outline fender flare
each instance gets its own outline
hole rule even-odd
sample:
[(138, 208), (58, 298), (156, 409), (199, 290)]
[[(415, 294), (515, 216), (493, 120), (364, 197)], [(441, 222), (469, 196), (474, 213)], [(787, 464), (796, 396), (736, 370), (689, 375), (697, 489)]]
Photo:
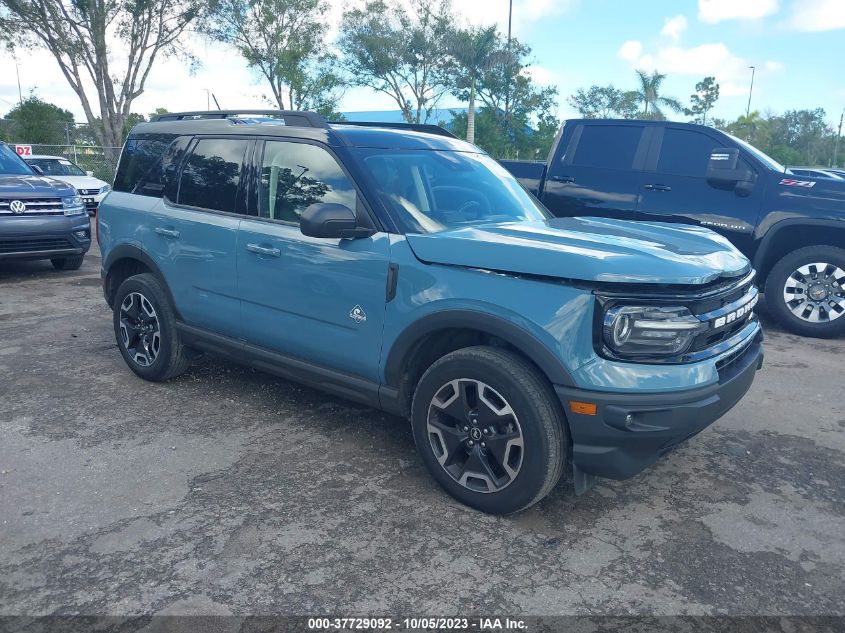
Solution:
[(404, 365), (408, 355), (423, 337), (438, 330), (458, 328), (478, 331), (498, 337), (508, 343), (528, 357), (545, 375), (552, 384), (574, 387), (575, 383), (566, 368), (553, 352), (532, 334), (510, 321), (481, 311), (462, 309), (450, 309), (432, 313), (409, 325), (395, 340), (388, 353), (384, 368), (385, 383), (394, 389), (400, 386)]
[[(139, 247), (129, 244), (121, 244), (110, 250), (102, 265), (103, 275), (103, 284), (104, 294), (107, 294), (106, 280), (112, 267), (119, 261), (129, 259), (138, 261), (144, 265), (159, 279), (178, 318), (181, 318), (169, 286), (161, 270), (152, 257), (151, 257)], [(108, 295), (106, 297), (107, 303), (109, 300)]]
[(803, 226), (817, 228), (831, 228), (845, 230), (845, 224), (840, 220), (814, 219), (806, 218), (790, 218), (779, 221), (770, 227), (762, 239), (753, 257), (752, 264), (755, 270), (759, 271), (768, 254), (771, 243), (780, 232), (792, 226)]

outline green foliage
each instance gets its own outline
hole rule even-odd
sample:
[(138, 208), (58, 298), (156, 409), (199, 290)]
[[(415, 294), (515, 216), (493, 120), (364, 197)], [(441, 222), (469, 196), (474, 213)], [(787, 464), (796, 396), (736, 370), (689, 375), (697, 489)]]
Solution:
[(719, 97), (720, 87), (715, 81), (715, 77), (709, 75), (695, 85), (695, 93), (691, 95), (690, 100), (691, 104), (690, 108), (684, 110), (684, 113), (694, 117), (695, 122), (706, 125), (707, 121), (707, 112), (712, 109)]
[(452, 72), (449, 82), (450, 90), (462, 100), (468, 101), (466, 140), (475, 143), (475, 115), (478, 81), (481, 74), (506, 60), (502, 55), (501, 39), (495, 26), (481, 28), (457, 29), (450, 34), (447, 46), (453, 61)]
[(215, 0), (211, 3), (209, 16), (203, 25), (203, 31), (215, 39), (233, 46), (242, 56), (250, 67), (258, 72), (269, 85), (275, 105), (281, 109), (311, 109), (329, 115), (335, 112), (345, 81), (335, 69), (337, 60), (329, 53), (325, 40), (329, 4), (324, 0)]
[(408, 123), (423, 123), (428, 121), (438, 101), (448, 88), (452, 69), (452, 60), (447, 46), (450, 40), (452, 15), (449, 0), (410, 0), (410, 11), (399, 3), (388, 3), (383, 0), (368, 0), (361, 5), (349, 8), (343, 14), (338, 45), (343, 54), (342, 62), (354, 85), (367, 87), (389, 96), (397, 103)]
[(587, 89), (579, 89), (568, 98), (569, 103), (578, 111), (581, 117), (590, 119), (597, 118), (621, 118), (632, 119), (638, 116), (638, 96), (636, 91), (623, 91), (611, 85), (603, 86), (594, 85)]
[(665, 119), (664, 108), (668, 108), (675, 112), (680, 112), (684, 109), (677, 99), (661, 95), (660, 90), (667, 75), (660, 73), (656, 70), (649, 74), (641, 70), (636, 71), (640, 86), (635, 91), (636, 97), (643, 105), (642, 118), (660, 120)]
[(9, 122), (5, 135), (9, 140), (34, 144), (45, 144), (58, 145), (65, 144), (69, 135), (73, 133), (74, 121), (72, 113), (40, 99), (36, 95), (31, 95), (5, 116)]

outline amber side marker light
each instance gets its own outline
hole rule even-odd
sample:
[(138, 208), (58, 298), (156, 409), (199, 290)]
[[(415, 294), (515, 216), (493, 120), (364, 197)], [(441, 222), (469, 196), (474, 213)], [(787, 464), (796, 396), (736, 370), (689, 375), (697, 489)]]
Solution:
[(586, 415), (597, 415), (597, 407), (596, 403), (577, 401), (571, 400), (569, 403), (570, 410), (574, 413)]

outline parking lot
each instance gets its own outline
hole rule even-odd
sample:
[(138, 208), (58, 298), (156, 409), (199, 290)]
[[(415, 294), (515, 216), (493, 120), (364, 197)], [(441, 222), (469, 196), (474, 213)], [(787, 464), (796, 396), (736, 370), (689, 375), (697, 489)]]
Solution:
[(48, 262), (0, 263), (0, 608), (3, 614), (407, 614), (845, 614), (845, 405), (842, 398), (845, 342), (801, 339), (778, 330), (766, 317), (766, 363), (750, 393), (731, 413), (639, 476), (626, 482), (602, 481), (586, 495), (576, 499), (566, 479), (540, 505), (509, 518), (486, 516), (459, 505), (438, 488), (417, 459), (410, 431), (405, 421), (216, 358), (200, 361), (185, 376), (166, 384), (144, 383), (128, 370), (115, 345), (110, 313), (102, 298), (96, 247), (78, 273), (55, 272)]

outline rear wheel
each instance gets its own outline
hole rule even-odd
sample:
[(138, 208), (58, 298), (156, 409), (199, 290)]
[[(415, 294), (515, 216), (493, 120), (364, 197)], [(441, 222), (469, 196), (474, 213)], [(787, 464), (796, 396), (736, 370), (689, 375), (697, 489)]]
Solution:
[(113, 321), (115, 334), (120, 351), (132, 371), (142, 378), (152, 381), (165, 381), (181, 374), (188, 368), (188, 359), (178, 334), (175, 315), (163, 286), (154, 274), (145, 273), (127, 278), (119, 287), (114, 300)]
[(73, 270), (78, 270), (82, 265), (84, 258), (84, 254), (76, 256), (60, 258), (55, 258), (51, 259), (52, 266), (58, 270), (68, 271)]
[(474, 508), (493, 514), (507, 514), (529, 507), (547, 495), (560, 478), (566, 457), (566, 431), (562, 413), (550, 385), (536, 369), (515, 353), (491, 347), (471, 347), (452, 352), (436, 362), (425, 372), (416, 389), (412, 406), (412, 427), (417, 448), (430, 473), (453, 497)]
[(780, 323), (794, 333), (804, 336), (826, 338), (837, 336), (845, 333), (845, 250), (830, 246), (819, 245), (799, 249), (786, 255), (774, 266), (767, 279), (766, 288), (767, 303)]

